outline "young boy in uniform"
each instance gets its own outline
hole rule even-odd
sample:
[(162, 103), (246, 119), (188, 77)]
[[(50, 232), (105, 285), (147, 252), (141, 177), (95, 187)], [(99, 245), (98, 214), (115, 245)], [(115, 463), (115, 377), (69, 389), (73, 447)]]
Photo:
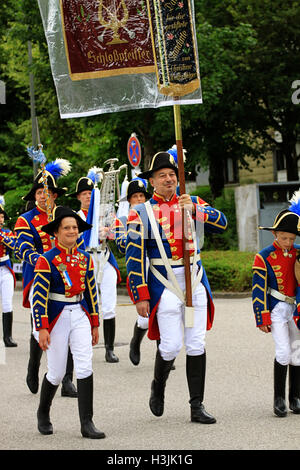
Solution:
[(299, 284), (295, 275), (295, 266), (299, 255), (300, 245), (295, 245), (296, 236), (300, 234), (300, 221), (298, 205), (296, 198), (288, 210), (281, 211), (276, 217), (272, 227), (258, 227), (262, 229), (271, 231), (274, 236), (274, 243), (261, 250), (255, 257), (253, 267), (252, 302), (257, 326), (263, 332), (272, 334), (275, 345), (274, 374), (274, 414), (280, 417), (284, 417), (288, 414), (285, 398), (285, 392), (287, 371), (289, 368), (289, 408), (293, 413), (300, 414), (300, 355), (297, 349), (300, 339), (299, 313), (297, 313), (297, 305), (300, 313), (300, 293)]

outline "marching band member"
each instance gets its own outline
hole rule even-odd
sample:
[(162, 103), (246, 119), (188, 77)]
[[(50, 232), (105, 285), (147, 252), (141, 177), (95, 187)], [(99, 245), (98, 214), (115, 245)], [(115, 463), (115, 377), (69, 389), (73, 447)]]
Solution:
[[(61, 188), (57, 186), (57, 181), (60, 177), (65, 175), (70, 171), (71, 165), (67, 160), (61, 159), (57, 159), (53, 162), (46, 163), (46, 174), (48, 193), (45, 192), (42, 170), (38, 173), (29, 192), (23, 198), (26, 202), (35, 201), (35, 207), (21, 215), (16, 221), (15, 230), (17, 237), (15, 248), (15, 254), (19, 259), (23, 261), (22, 271), (23, 275), (23, 306), (31, 309), (32, 315), (32, 304), (34, 269), (39, 256), (52, 248), (52, 238), (41, 229), (48, 221), (47, 207), (52, 212), (55, 206), (56, 199), (66, 193), (66, 188)], [(33, 394), (37, 393), (39, 385), (39, 370), (42, 351), (38, 344), (38, 338), (32, 321), (32, 333), (30, 337), (30, 351), (26, 381), (28, 387)], [(72, 358), (69, 354), (68, 369), (63, 385), (62, 390), (62, 396), (76, 397), (76, 390), (70, 379), (70, 368), (72, 371)]]
[(74, 192), (67, 195), (67, 196), (72, 197), (76, 197), (80, 204), (80, 209), (78, 213), (83, 220), (86, 220), (90, 204), (92, 191), (94, 188), (94, 184), (92, 172), (92, 168), (86, 177), (82, 177), (77, 181), (76, 188)]
[(50, 236), (55, 236), (55, 246), (49, 251), (40, 256), (36, 264), (33, 288), (33, 309), (35, 328), (39, 335), (39, 346), (47, 352), (47, 359), (48, 371), (44, 377), (41, 389), (40, 402), (37, 414), (39, 432), (46, 435), (54, 433), (50, 418), (50, 408), (57, 389), (65, 373), (68, 351), (69, 346), (74, 359), (74, 365), (77, 378), (78, 404), (82, 436), (93, 439), (105, 438), (105, 434), (97, 429), (93, 422), (93, 374), (92, 363), (93, 345), (98, 343), (98, 335), (99, 317), (97, 296), (92, 257), (87, 253), (77, 248), (77, 240), (80, 233), (91, 228), (74, 210), (61, 206), (54, 208), (54, 220), (43, 226), (42, 230)]
[[(144, 317), (149, 316), (148, 337), (153, 340), (161, 340), (156, 355), (154, 370), (154, 379), (151, 384), (150, 409), (155, 416), (162, 416), (164, 409), (164, 393), (167, 379), (174, 361), (182, 346), (182, 334), (181, 325), (184, 324), (184, 339), (186, 350), (186, 369), (188, 386), (190, 394), (191, 417), (192, 421), (210, 424), (216, 422), (215, 418), (205, 411), (203, 403), (206, 359), (205, 344), (205, 331), (213, 326), (214, 308), (210, 287), (200, 257), (200, 252), (195, 234), (195, 227), (199, 222), (204, 224), (204, 229), (210, 232), (221, 233), (226, 229), (227, 223), (225, 216), (219, 211), (211, 207), (199, 198), (185, 194), (177, 197), (178, 170), (173, 156), (166, 152), (159, 152), (153, 157), (149, 171), (138, 174), (140, 178), (148, 179), (154, 189), (153, 197), (144, 204), (140, 204), (131, 211), (128, 218), (128, 232), (126, 246), (126, 259), (129, 284), (138, 314)], [(182, 222), (181, 207), (189, 208), (190, 212), (188, 241), (192, 272), (191, 277), (193, 285), (194, 326), (185, 324), (184, 307), (184, 296), (185, 282), (182, 245)], [(150, 267), (146, 280), (146, 259), (148, 255)]]
[(0, 283), (2, 306), (2, 311), (3, 339), (5, 347), (16, 347), (17, 343), (12, 338), (13, 310), (12, 303), (14, 290), (16, 283), (16, 279), (11, 264), (10, 255), (14, 249), (16, 238), (12, 231), (4, 227), (5, 221), (9, 219), (9, 218), (4, 209), (5, 201), (3, 196), (0, 196)]
[[(140, 362), (140, 348), (141, 342), (147, 331), (148, 327), (148, 319), (138, 315), (137, 321), (135, 323), (133, 332), (133, 336), (130, 342), (129, 358), (133, 364), (137, 366)], [(151, 194), (146, 189), (145, 182), (139, 178), (134, 178), (128, 185), (126, 198), (129, 203), (129, 208), (132, 209), (137, 205), (145, 202), (151, 198)], [(119, 252), (125, 255), (126, 248), (127, 226), (127, 217), (123, 216), (116, 219), (114, 228), (115, 236), (115, 242)], [(131, 291), (128, 287), (128, 278), (127, 280), (127, 285), (129, 296)]]
[(255, 255), (253, 266), (252, 301), (257, 328), (266, 333), (271, 332), (275, 346), (275, 353), (273, 377), (274, 389), (274, 397), (273, 406), (274, 414), (281, 418), (287, 416), (287, 410), (285, 396), (287, 370), (289, 369), (289, 406), (293, 413), (300, 414), (300, 356), (299, 352), (300, 330), (300, 292), (299, 285), (300, 281), (295, 275), (295, 269), (298, 264), (300, 246), (294, 243), (297, 235), (300, 235), (300, 207), (299, 202), (292, 199), (292, 203), (289, 210), (284, 210), (277, 214), (272, 227), (258, 227), (262, 229), (271, 231), (274, 237), (274, 242)]
[[(90, 235), (88, 234), (87, 239), (84, 235), (86, 251), (92, 254), (93, 258), (99, 303), (101, 302), (101, 310), (103, 321), (103, 331), (105, 351), (105, 361), (111, 363), (118, 363), (119, 359), (114, 352), (115, 333), (116, 323), (117, 284), (121, 282), (121, 277), (119, 268), (115, 257), (113, 253), (110, 249), (107, 242), (109, 240), (113, 241), (113, 234), (108, 232), (108, 227), (99, 227), (99, 234), (97, 234), (97, 248), (90, 249), (89, 244), (89, 239)], [(88, 223), (92, 223), (94, 217), (98, 210), (95, 206), (95, 191), (100, 189), (94, 187), (91, 198), (88, 214), (86, 220)], [(93, 171), (95, 174), (96, 166), (87, 173), (96, 182), (96, 176), (93, 177)], [(105, 249), (102, 248), (103, 244), (102, 237), (105, 237)]]

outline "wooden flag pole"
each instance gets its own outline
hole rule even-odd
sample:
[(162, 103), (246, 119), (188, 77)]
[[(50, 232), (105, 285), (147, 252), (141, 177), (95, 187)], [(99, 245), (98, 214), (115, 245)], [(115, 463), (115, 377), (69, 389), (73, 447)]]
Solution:
[[(186, 194), (185, 181), (180, 106), (179, 101), (181, 97), (191, 93), (200, 88), (200, 78), (198, 68), (198, 60), (196, 52), (196, 40), (193, 26), (192, 7), (192, 0), (184, 0), (178, 9), (177, 2), (165, 2), (161, 0), (147, 0), (148, 11), (157, 79), (159, 92), (173, 98), (173, 106), (178, 165), (178, 172), (180, 195)], [(188, 237), (188, 213), (187, 209), (182, 209), (182, 242), (186, 287), (185, 310), (185, 326), (192, 327), (194, 316), (192, 302), (192, 294), (189, 249)]]
[[(183, 155), (182, 135), (181, 120), (180, 105), (178, 104), (173, 105), (174, 115), (175, 134), (176, 140), (177, 151), (178, 167), (178, 174), (180, 194), (181, 195), (186, 193), (185, 182), (184, 162)], [(192, 294), (191, 281), (190, 262), (189, 249), (187, 248), (188, 242), (186, 235), (188, 233), (187, 220), (187, 210), (182, 208), (182, 233), (183, 255), (185, 271), (186, 293), (186, 307), (192, 307)]]

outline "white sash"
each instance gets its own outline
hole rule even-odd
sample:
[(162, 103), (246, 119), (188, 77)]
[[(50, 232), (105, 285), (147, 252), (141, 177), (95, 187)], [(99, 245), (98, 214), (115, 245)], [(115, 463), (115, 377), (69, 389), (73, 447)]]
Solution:
[[(173, 270), (171, 266), (172, 260), (167, 257), (159, 232), (158, 225), (157, 221), (156, 221), (150, 201), (146, 201), (145, 205), (147, 213), (154, 236), (156, 240), (163, 264), (166, 268), (169, 279), (167, 279), (154, 267), (155, 261), (153, 264), (150, 259), (150, 270), (161, 283), (172, 292), (185, 304), (185, 293), (180, 287), (176, 277)], [(196, 276), (197, 262), (199, 256), (197, 253), (196, 237), (195, 232), (194, 225), (195, 224), (191, 223), (193, 237), (194, 247), (193, 265), (191, 277), (193, 280), (192, 289), (193, 293), (202, 278), (203, 272), (203, 266), (199, 271)]]

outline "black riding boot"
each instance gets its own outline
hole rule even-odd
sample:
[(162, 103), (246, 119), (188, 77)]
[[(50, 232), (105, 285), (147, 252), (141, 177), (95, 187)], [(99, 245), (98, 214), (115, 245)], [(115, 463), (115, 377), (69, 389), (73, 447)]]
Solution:
[(111, 318), (113, 319), (103, 320), (103, 327), (104, 341), (106, 352), (105, 358), (107, 362), (112, 363), (114, 363), (119, 362), (119, 358), (114, 354), (114, 352), (115, 328), (115, 318)]
[(186, 356), (186, 372), (188, 385), (190, 396), (189, 402), (191, 407), (191, 422), (199, 422), (205, 424), (212, 424), (216, 422), (216, 420), (213, 416), (206, 412), (203, 403), (205, 383), (206, 365), (206, 353), (198, 356)]
[(155, 416), (162, 416), (164, 411), (164, 393), (166, 384), (170, 371), (175, 359), (168, 361), (163, 360), (160, 354), (159, 349), (157, 349), (155, 362), (154, 369), (154, 379), (151, 385), (151, 394), (149, 402), (150, 409)]
[(30, 342), (30, 354), (29, 358), (27, 375), (26, 380), (28, 387), (33, 394), (35, 394), (38, 392), (39, 382), (39, 370), (41, 358), (43, 352), (38, 343), (31, 333)]
[(7, 312), (2, 314), (3, 335), (3, 339), (5, 347), (17, 347), (17, 343), (14, 342), (12, 338), (12, 330), (13, 316), (13, 312)]
[(78, 403), (79, 414), (81, 426), (81, 432), (83, 437), (94, 439), (98, 439), (105, 438), (105, 434), (97, 429), (96, 428), (92, 420), (93, 416), (93, 374), (87, 378), (81, 379), (77, 379)]
[(287, 409), (285, 399), (285, 394), (286, 378), (288, 365), (282, 365), (275, 360), (274, 361), (274, 413), (279, 417), (285, 417), (287, 414)]
[(292, 412), (296, 414), (300, 414), (300, 366), (297, 366), (289, 365), (289, 407), (292, 411)]
[(53, 429), (52, 424), (50, 421), (50, 408), (54, 397), (58, 387), (50, 383), (47, 379), (45, 374), (42, 384), (41, 388), (40, 401), (39, 407), (37, 412), (38, 424), (38, 429), (41, 434), (48, 435), (53, 434)]
[(74, 366), (72, 354), (69, 347), (68, 352), (68, 356), (66, 369), (66, 373), (62, 381), (61, 396), (77, 398), (77, 391), (75, 386), (72, 382), (73, 378), (73, 372)]
[(140, 346), (141, 342), (147, 331), (147, 329), (143, 329), (139, 327), (138, 326), (136, 321), (134, 328), (133, 335), (133, 336), (130, 343), (130, 349), (129, 356), (132, 363), (137, 366), (139, 364), (140, 360)]

